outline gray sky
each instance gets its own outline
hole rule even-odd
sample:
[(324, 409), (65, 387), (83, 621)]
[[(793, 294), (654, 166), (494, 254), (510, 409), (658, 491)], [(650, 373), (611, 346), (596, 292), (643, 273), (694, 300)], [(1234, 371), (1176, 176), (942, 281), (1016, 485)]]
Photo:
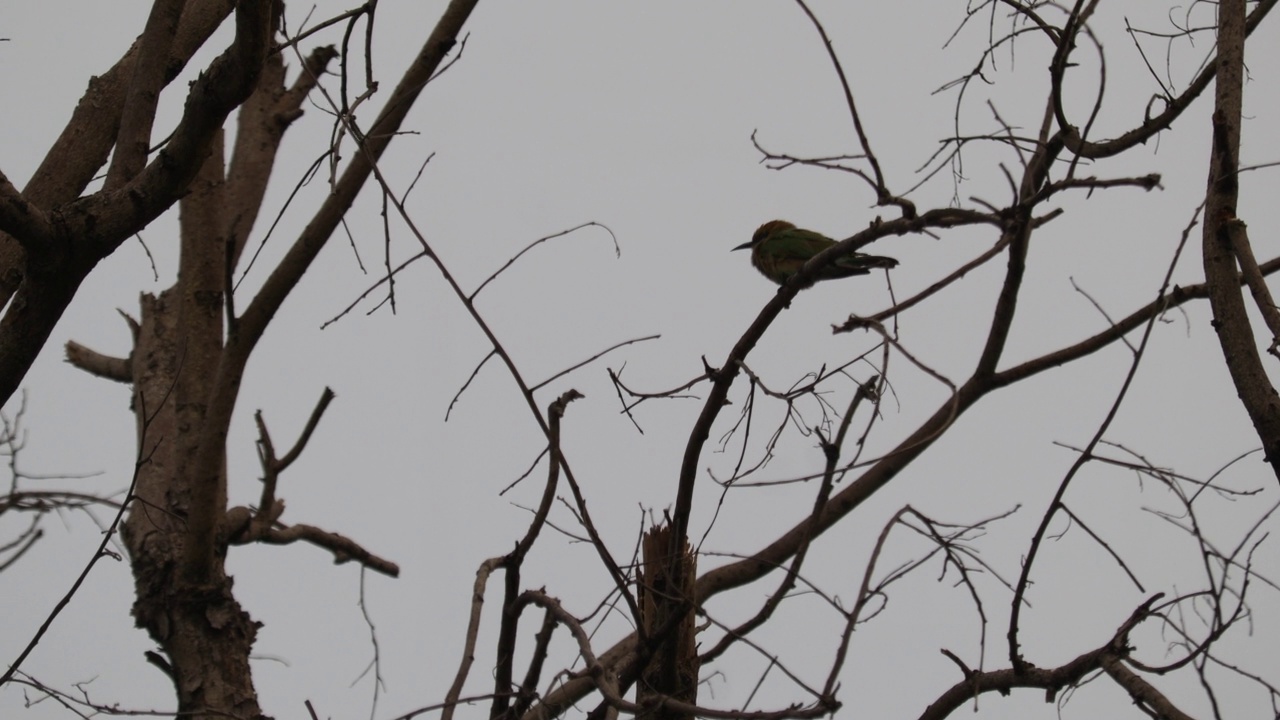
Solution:
[[(645, 510), (670, 507), (684, 441), (701, 404), (696, 399), (646, 403), (635, 414), (643, 435), (622, 415), (604, 367), (617, 368), (636, 390), (673, 388), (719, 362), (775, 291), (734, 248), (764, 221), (781, 217), (840, 239), (891, 213), (853, 176), (804, 168), (769, 171), (749, 141), (753, 130), (768, 149), (807, 157), (857, 152), (838, 81), (814, 28), (791, 2), (480, 3), (461, 60), (428, 89), (383, 165), (401, 192), (428, 154), (435, 153), (407, 206), (463, 287), (472, 288), (528, 242), (591, 220), (609, 226), (622, 248), (617, 259), (608, 233), (593, 227), (537, 247), (481, 295), (480, 308), (534, 383), (619, 341), (660, 332), (662, 339), (626, 348), (541, 390), (543, 406), (571, 386), (586, 394), (565, 417), (565, 450), (615, 557), (629, 558)], [(399, 580), (369, 575), (365, 591), (382, 652), (381, 719), (440, 700), (455, 672), (474, 571), (483, 558), (507, 552), (523, 531), (544, 470), (504, 497), (497, 495), (534, 460), (545, 442), (502, 368), (487, 365), (444, 423), (448, 402), (489, 349), (432, 266), (421, 262), (398, 281), (397, 312), (360, 310), (320, 330), (377, 278), (383, 259), (378, 202), (367, 192), (349, 218), (365, 274), (344, 237), (335, 238), (274, 323), (250, 366), (228, 450), (232, 503), (255, 503), (259, 490), (252, 412), (262, 409), (278, 446), (291, 444), (325, 385), (338, 394), (305, 456), (284, 477), (285, 518), (342, 533), (402, 566)], [(950, 522), (970, 522), (1022, 506), (978, 543), (984, 558), (1013, 580), (1035, 524), (1075, 454), (1054, 444), (1084, 445), (1104, 415), (1127, 368), (1129, 353), (1119, 346), (984, 400), (903, 475), (818, 545), (809, 572), (826, 593), (852, 601), (875, 534), (903, 503)], [(1066, 214), (1036, 236), (1009, 363), (1064, 346), (1107, 326), (1071, 279), (1117, 318), (1153, 298), (1182, 230), (1205, 191), (1209, 96), (1154, 143), (1084, 173), (1106, 176), (1162, 172), (1163, 191), (1124, 189), (1062, 199)], [(126, 487), (136, 449), (127, 388), (85, 375), (60, 360), (68, 338), (105, 352), (127, 353), (128, 333), (115, 308), (137, 315), (137, 294), (167, 288), (176, 269), (175, 214), (144, 232), (160, 281), (138, 242), (127, 243), (92, 274), (26, 380), (24, 471), (98, 476), (56, 484), (102, 492)], [(1142, 593), (1076, 528), (1041, 556), (1022, 643), (1031, 662), (1057, 664), (1099, 644), (1153, 591), (1186, 592), (1204, 583), (1187, 538), (1144, 509), (1175, 510), (1163, 490), (1121, 471), (1090, 466), (1068, 495), (1073, 509), (1140, 564)], [(323, 717), (367, 717), (371, 694), (369, 633), (357, 605), (359, 571), (309, 546), (233, 548), (230, 564), (239, 601), (261, 623), (255, 676), (266, 713), (299, 718), (309, 698)], [(851, 81), (868, 134), (894, 190), (906, 191), (943, 138), (955, 132), (955, 92), (932, 92), (974, 66), (988, 33), (980, 20), (944, 47), (963, 14), (956, 2), (815, 3)], [(140, 32), (147, 4), (55, 2), (0, 7), (0, 96), (7, 98), (0, 168), (23, 186), (92, 76), (105, 70)], [(1141, 373), (1107, 438), (1201, 479), (1258, 444), (1226, 375), (1204, 303), (1159, 324)], [(887, 611), (857, 633), (843, 679), (844, 715), (910, 718), (960, 676), (940, 647), (977, 666), (979, 625), (968, 597), (933, 565), (895, 587)], [(92, 699), (132, 708), (169, 707), (167, 682), (141, 655), (153, 645), (128, 616), (133, 587), (126, 563), (103, 561), (23, 669), (63, 690), (85, 681)], [(882, 274), (802, 292), (752, 356), (750, 367), (778, 389), (875, 345), (871, 333), (830, 336), (830, 325), (892, 303)], [(68, 515), (0, 582), (0, 651), (10, 662), (92, 554), (100, 536), (84, 515)], [(900, 320), (902, 343), (925, 364), (959, 382), (972, 367), (1005, 263), (1001, 258)], [(1113, 2), (1094, 22), (1108, 55), (1108, 95), (1094, 137), (1111, 137), (1138, 122), (1155, 87), (1123, 25), (1169, 31), (1164, 10)], [(987, 100), (1028, 136), (1039, 126), (1048, 55), (1030, 35), (986, 72), (995, 85), (974, 85), (958, 116), (963, 135), (995, 131)], [(805, 515), (814, 487), (791, 484), (729, 493), (703, 550), (751, 553)], [(752, 637), (810, 681), (821, 684), (840, 618), (816, 596), (786, 602), (781, 620)], [(1272, 130), (1280, 113), (1280, 36), (1274, 17), (1251, 39), (1242, 163), (1280, 161)], [(588, 546), (555, 536), (543, 538), (522, 579), (587, 615), (611, 584)], [(869, 250), (899, 258), (892, 291), (899, 300), (930, 284), (995, 240), (987, 230), (882, 240)], [(445, 3), (382, 3), (373, 47), (383, 100)], [(869, 453), (890, 449), (946, 398), (946, 389), (898, 358)], [(977, 197), (1003, 204), (1009, 195), (997, 162), (1016, 170), (1017, 159), (1003, 146), (973, 145), (959, 185), (946, 169), (911, 197), (923, 209)], [(326, 142), (331, 122), (314, 106), (291, 130), (253, 243)], [(1227, 471), (1231, 487), (1262, 489), (1247, 501), (1217, 503), (1207, 519), (1228, 547), (1277, 497), (1274, 479), (1256, 454)], [(1225, 646), (1254, 671), (1275, 668), (1277, 591), (1258, 585), (1252, 638), (1239, 627)], [(1260, 258), (1275, 255), (1275, 169), (1245, 175), (1240, 216), (1250, 224)], [(239, 290), (247, 300), (326, 191), (321, 177), (300, 193)], [(699, 700), (726, 709), (745, 701), (767, 661), (745, 650), (728, 657)], [(822, 467), (814, 441), (791, 432), (758, 479), (794, 478)], [(986, 667), (1004, 667), (1009, 593), (984, 577), (989, 618)], [(1107, 683), (1091, 683), (1069, 703), (1066, 717), (1123, 716), (1129, 702)], [(1038, 692), (981, 700), (982, 717), (1056, 717)], [(470, 693), (488, 692), (501, 582), (493, 583)], [(1174, 46), (1167, 70), (1180, 90), (1212, 46), (1208, 36)], [(1082, 52), (1067, 95), (1082, 124), (1097, 86), (1092, 53)], [(739, 619), (777, 584), (775, 578), (712, 603), (721, 620)], [(40, 718), (69, 715), (49, 701), (26, 711), (19, 691), (4, 689), (0, 715)], [(753, 708), (771, 709), (805, 697), (774, 673)], [(1234, 717), (1260, 717), (1266, 699), (1253, 688), (1224, 699)], [(1200, 281), (1197, 230), (1174, 276), (1182, 285)], [(913, 558), (925, 546), (900, 528), (884, 567)], [(707, 477), (698, 496), (697, 534), (710, 523), (719, 494)], [(705, 453), (702, 466), (720, 478), (733, 471), (740, 435), (725, 454)], [(1144, 659), (1163, 661), (1166, 640), (1147, 630), (1136, 635)], [(395, 225), (393, 264), (417, 251), (409, 232)], [(1254, 556), (1261, 573), (1274, 575), (1280, 559), (1271, 540)], [(616, 616), (598, 634), (601, 650), (627, 630)], [(164, 98), (168, 123), (177, 116), (185, 79)], [(341, 3), (319, 2), (315, 19), (346, 9)], [(1145, 39), (1154, 62), (1164, 63), (1164, 45)], [(757, 423), (777, 423), (778, 407), (765, 407)], [(757, 430), (747, 454), (758, 458), (764, 431)], [(295, 5), (288, 20), (296, 29), (308, 7)], [(734, 420), (724, 413), (712, 441)], [(563, 506), (553, 520), (573, 526)], [(1186, 707), (1207, 716), (1200, 697)]]

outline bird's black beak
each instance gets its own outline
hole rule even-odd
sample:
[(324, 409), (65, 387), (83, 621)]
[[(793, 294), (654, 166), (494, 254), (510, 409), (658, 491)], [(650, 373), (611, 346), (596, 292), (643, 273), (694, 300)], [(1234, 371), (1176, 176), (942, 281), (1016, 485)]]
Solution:
[(735, 251), (740, 250), (747, 249), (751, 248), (753, 243), (749, 241), (749, 242), (745, 243), (734, 248), (730, 251)]

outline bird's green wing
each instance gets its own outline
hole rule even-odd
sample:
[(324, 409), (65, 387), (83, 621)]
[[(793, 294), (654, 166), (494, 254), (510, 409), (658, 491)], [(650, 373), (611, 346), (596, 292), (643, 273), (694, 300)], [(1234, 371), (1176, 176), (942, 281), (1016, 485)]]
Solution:
[(785, 258), (807, 260), (825, 249), (834, 245), (835, 241), (819, 233), (799, 228), (789, 228), (772, 233), (760, 249), (762, 253), (767, 253), (773, 257), (781, 259)]

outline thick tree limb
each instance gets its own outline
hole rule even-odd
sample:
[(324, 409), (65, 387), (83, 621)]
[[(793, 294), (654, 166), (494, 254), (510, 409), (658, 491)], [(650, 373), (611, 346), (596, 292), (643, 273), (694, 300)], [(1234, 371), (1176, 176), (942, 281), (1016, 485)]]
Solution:
[(1280, 480), (1280, 399), (1263, 366), (1239, 284), (1237, 247), (1245, 241), (1243, 224), (1236, 216), (1239, 187), (1239, 151), (1241, 130), (1245, 33), (1245, 0), (1225, 0), (1218, 5), (1218, 56), (1211, 154), (1203, 235), (1203, 262), (1215, 329), (1222, 349), (1224, 360), (1240, 399), (1263, 445), (1266, 460)]
[(178, 200), (206, 158), (213, 135), (220, 130), (226, 116), (247, 97), (255, 85), (270, 38), (272, 0), (246, 0), (236, 8), (237, 30), (233, 43), (191, 87), (184, 115), (169, 144), (142, 173), (116, 192), (103, 191), (55, 210), (51, 215), (56, 234), (48, 244), (27, 244), (25, 276), (0, 324), (0, 405), (11, 397), (86, 276), (100, 260)]
[(112, 190), (121, 187), (145, 167), (151, 144), (151, 135), (160, 93), (167, 83), (164, 61), (168, 58), (186, 0), (155, 0), (142, 35), (139, 39), (138, 62), (134, 63), (132, 76), (124, 104), (112, 162), (105, 183), (105, 189)]
[[(362, 151), (357, 153), (314, 217), (274, 271), (234, 327), (220, 360), (200, 445), (193, 467), (205, 475), (196, 482), (217, 482), (211, 475), (220, 466), (230, 423), (248, 359), (271, 319), (320, 251), (373, 171), (373, 163), (387, 147), (425, 85), (453, 44), (478, 0), (453, 0), (363, 140)], [(211, 543), (192, 544), (187, 549), (188, 567), (198, 575), (213, 566), (215, 546)], [(216, 517), (192, 518), (192, 534), (211, 539), (215, 529)], [(151, 167), (138, 180), (144, 180)]]
[[(124, 101), (138, 56), (139, 43), (135, 43), (115, 65), (104, 73), (91, 79), (87, 89), (63, 130), (23, 189), (23, 196), (33, 205), (46, 211), (77, 198), (105, 162), (115, 141)], [(171, 81), (179, 74), (195, 51), (200, 48), (233, 9), (234, 0), (188, 0), (180, 21), (165, 65), (167, 81)], [(0, 231), (0, 307), (8, 302), (19, 286), (24, 275), (24, 257), (20, 246), (12, 236)]]
[(324, 246), (373, 171), (373, 164), (385, 151), (427, 83), (455, 43), (463, 25), (479, 0), (452, 0), (374, 122), (365, 132), (360, 151), (356, 153), (311, 221), (267, 280), (241, 319), (242, 342), (253, 344)]
[(30, 242), (47, 243), (52, 235), (52, 228), (45, 212), (22, 196), (12, 184), (6, 175), (0, 170), (0, 231), (7, 232), (21, 241)]

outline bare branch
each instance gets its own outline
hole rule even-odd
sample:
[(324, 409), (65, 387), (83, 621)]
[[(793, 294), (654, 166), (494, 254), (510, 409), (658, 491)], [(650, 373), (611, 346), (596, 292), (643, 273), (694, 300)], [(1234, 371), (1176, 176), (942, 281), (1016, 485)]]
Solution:
[(74, 341), (67, 341), (65, 348), (65, 361), (84, 371), (94, 375), (118, 382), (132, 383), (132, 375), (131, 360), (127, 358), (120, 358), (99, 353)]
[(1246, 243), (1243, 224), (1235, 217), (1239, 190), (1239, 155), (1243, 86), (1244, 44), (1247, 32), (1244, 0), (1226, 0), (1219, 5), (1218, 58), (1216, 65), (1216, 94), (1213, 121), (1213, 148), (1210, 165), (1203, 235), (1203, 264), (1214, 321), (1224, 359), (1240, 399), (1264, 447), (1266, 460), (1280, 481), (1280, 404), (1276, 401), (1277, 393), (1262, 365), (1239, 286), (1237, 271), (1237, 249)]
[[(260, 537), (249, 538), (245, 541), (255, 541), (267, 544), (283, 545), (301, 541), (310, 543), (329, 551), (334, 555), (334, 564), (356, 562), (365, 567), (391, 577), (398, 577), (400, 572), (398, 564), (382, 558), (368, 551), (353, 540), (340, 534), (303, 524), (289, 526), (278, 523)], [(243, 544), (239, 540), (234, 544)]]

